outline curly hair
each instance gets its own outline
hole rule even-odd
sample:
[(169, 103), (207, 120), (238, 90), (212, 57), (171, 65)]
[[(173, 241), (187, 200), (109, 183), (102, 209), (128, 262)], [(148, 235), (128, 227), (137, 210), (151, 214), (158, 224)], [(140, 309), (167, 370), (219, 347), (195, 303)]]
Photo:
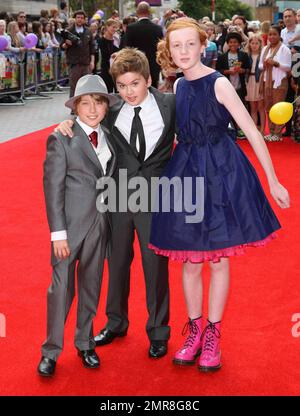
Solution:
[(171, 55), (170, 46), (170, 33), (176, 30), (188, 28), (194, 29), (198, 32), (201, 45), (205, 43), (207, 39), (207, 35), (205, 31), (201, 27), (198, 22), (194, 19), (186, 17), (182, 17), (175, 20), (168, 26), (165, 39), (159, 41), (157, 48), (157, 52), (156, 57), (157, 63), (161, 66), (163, 70), (168, 71), (175, 71), (178, 67), (174, 62)]

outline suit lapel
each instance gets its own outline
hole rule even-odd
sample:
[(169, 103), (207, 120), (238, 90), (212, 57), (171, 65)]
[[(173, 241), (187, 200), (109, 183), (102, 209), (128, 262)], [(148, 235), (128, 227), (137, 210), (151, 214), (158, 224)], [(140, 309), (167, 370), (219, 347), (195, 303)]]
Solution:
[(167, 104), (166, 105), (165, 95), (156, 89), (152, 87), (150, 87), (150, 91), (153, 95), (154, 96), (163, 119), (164, 124), (164, 128), (160, 137), (157, 142), (152, 154), (155, 152), (155, 151), (160, 145), (164, 139), (166, 135), (170, 125), (171, 113), (169, 108)]
[(111, 133), (108, 128), (104, 125), (101, 124), (101, 128), (105, 135), (107, 144), (112, 154), (111, 164), (110, 162), (109, 165), (107, 165), (106, 175), (104, 176), (112, 176), (113, 173), (116, 167), (117, 162), (115, 149), (114, 148), (111, 142)]
[(122, 134), (117, 128), (115, 125), (115, 123), (120, 112), (122, 108), (126, 101), (120, 100), (120, 102), (113, 107), (114, 108), (109, 111), (108, 115), (105, 119), (102, 124), (105, 127), (116, 137), (121, 141), (134, 153), (137, 158), (139, 156), (138, 155), (137, 151), (134, 151), (126, 139)]
[(85, 154), (96, 167), (102, 172), (102, 167), (98, 158), (88, 138), (88, 137), (84, 131), (79, 125), (76, 121), (75, 123), (73, 133), (74, 131), (74, 136), (71, 140), (77, 140), (77, 143), (81, 148)]
[(110, 109), (107, 115), (101, 124), (101, 125), (106, 127), (107, 129), (111, 131), (122, 108), (125, 103), (124, 101), (120, 99), (120, 101)]

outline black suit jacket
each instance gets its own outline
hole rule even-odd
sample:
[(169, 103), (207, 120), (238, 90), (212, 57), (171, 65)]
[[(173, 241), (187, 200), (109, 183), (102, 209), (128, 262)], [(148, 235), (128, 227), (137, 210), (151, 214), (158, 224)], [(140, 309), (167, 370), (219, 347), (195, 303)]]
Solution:
[[(162, 93), (153, 87), (150, 87), (150, 93), (152, 93), (157, 103), (163, 119), (164, 125), (163, 131), (152, 154), (145, 160), (141, 162), (131, 146), (114, 125), (121, 109), (124, 104), (123, 100), (110, 109), (108, 115), (102, 124), (110, 130), (112, 140), (111, 141), (114, 147), (117, 159), (116, 167), (113, 176), (118, 184), (119, 172), (120, 169), (127, 169), (128, 179), (135, 177), (142, 176), (150, 183), (152, 177), (159, 177), (171, 156), (173, 148), (175, 132), (175, 94)], [(148, 195), (149, 209), (151, 201), (150, 187), (148, 186), (149, 193)], [(130, 191), (128, 191), (128, 198), (130, 195)]]
[(143, 19), (135, 23), (128, 25), (126, 32), (125, 45), (129, 47), (133, 47), (137, 48), (145, 53), (147, 57), (149, 62), (151, 75), (152, 79), (152, 85), (156, 87), (159, 79), (160, 66), (157, 64), (156, 59), (157, 44), (159, 40), (163, 38), (163, 34), (162, 29), (160, 26), (153, 23), (148, 19)]
[[(224, 70), (229, 70), (228, 55), (228, 50), (227, 52), (221, 55), (219, 55), (217, 60), (216, 69), (222, 73), (224, 73)], [(250, 62), (248, 54), (240, 50), (238, 50), (238, 59), (241, 63), (241, 68), (248, 70), (250, 69)], [(247, 93), (246, 89), (245, 76), (247, 74), (239, 74), (240, 81), (241, 85), (241, 92), (243, 97), (245, 97)], [(224, 75), (229, 79), (230, 79), (230, 75)]]

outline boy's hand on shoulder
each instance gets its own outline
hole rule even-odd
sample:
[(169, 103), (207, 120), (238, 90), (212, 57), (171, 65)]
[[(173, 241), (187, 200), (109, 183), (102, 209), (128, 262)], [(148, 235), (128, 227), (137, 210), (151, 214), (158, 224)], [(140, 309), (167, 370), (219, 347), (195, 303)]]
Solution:
[(54, 255), (61, 260), (65, 259), (69, 257), (71, 253), (67, 240), (58, 240), (53, 242)]
[(59, 132), (63, 135), (66, 136), (73, 137), (73, 134), (72, 127), (74, 123), (74, 121), (72, 120), (65, 120), (59, 124), (54, 130), (55, 132)]

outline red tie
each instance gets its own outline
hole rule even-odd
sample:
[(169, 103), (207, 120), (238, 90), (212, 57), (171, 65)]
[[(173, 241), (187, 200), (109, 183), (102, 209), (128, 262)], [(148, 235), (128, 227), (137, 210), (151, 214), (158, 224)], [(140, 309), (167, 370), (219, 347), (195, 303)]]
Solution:
[(94, 131), (89, 135), (90, 141), (93, 145), (93, 146), (97, 148), (98, 142), (98, 135), (97, 131)]

